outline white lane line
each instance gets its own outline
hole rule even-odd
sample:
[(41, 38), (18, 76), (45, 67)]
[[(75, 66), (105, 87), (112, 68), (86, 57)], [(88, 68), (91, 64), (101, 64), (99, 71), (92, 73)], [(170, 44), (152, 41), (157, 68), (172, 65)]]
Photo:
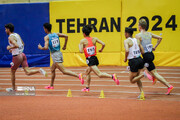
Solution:
[[(16, 79), (19, 81), (42, 81), (42, 82), (46, 81), (50, 81), (50, 79)], [(71, 82), (79, 82), (79, 80), (65, 79), (55, 79), (55, 81), (62, 82), (68, 82), (66, 81)], [(111, 80), (92, 80), (92, 82), (114, 82)], [(143, 80), (142, 82), (145, 83), (152, 83), (152, 81)], [(129, 80), (124, 80), (126, 79), (122, 80), (118, 80), (121, 82), (126, 82), (130, 83)], [(9, 79), (0, 79), (0, 81), (10, 81), (10, 77)], [(180, 82), (176, 82), (168, 81), (169, 83), (173, 83), (180, 84)], [(161, 83), (159, 81), (156, 82)]]
[[(125, 91), (108, 91), (104, 90), (104, 93), (123, 93), (136, 94), (140, 94), (140, 92)], [(65, 92), (69, 91), (65, 89), (58, 90), (54, 89), (54, 90), (38, 89), (35, 90), (39, 92), (40, 91), (47, 91), (52, 92), (54, 91), (59, 92), (57, 91), (61, 92)], [(145, 92), (146, 96), (147, 94), (152, 95), (165, 95), (165, 93), (157, 93), (149, 92)], [(72, 92), (83, 92), (81, 90), (77, 90), (71, 89)], [(100, 93), (101, 90), (90, 90), (90, 92), (96, 92)], [(180, 95), (180, 93), (171, 93), (171, 95)]]
[[(24, 77), (22, 78), (27, 77), (28, 78), (32, 78), (36, 77), (40, 78), (44, 77), (43, 78), (45, 77), (42, 75), (34, 75), (30, 76), (24, 75), (16, 75), (16, 77)], [(178, 79), (180, 78), (180, 77), (173, 77), (169, 76), (171, 77), (167, 76), (162, 76), (165, 78)], [(56, 75), (56, 77), (70, 77), (72, 76), (65, 75), (61, 74), (63, 75)], [(10, 78), (10, 75), (0, 75), (0, 77), (3, 77)], [(118, 75), (118, 78), (124, 77), (129, 78), (128, 74), (127, 76)], [(91, 77), (93, 77), (97, 78), (99, 77), (95, 75), (91, 75)], [(49, 75), (48, 75), (49, 77), (51, 76)]]
[[(96, 85), (92, 84), (91, 87), (124, 87), (133, 88), (137, 88), (137, 86), (131, 85), (117, 85), (119, 86), (115, 85)], [(36, 85), (41, 86), (46, 86), (50, 84), (41, 84), (33, 83), (35, 84), (29, 83), (16, 83), (17, 87), (19, 85), (27, 85), (32, 86)], [(76, 84), (54, 84), (57, 86), (82, 86), (84, 85)], [(163, 89), (167, 89), (167, 87), (161, 87), (147, 86), (142, 86), (145, 88), (158, 88), (159, 90), (159, 88)], [(11, 83), (0, 83), (0, 85), (11, 85)], [(180, 89), (180, 87), (174, 87), (174, 89)]]
[[(158, 72), (159, 74), (163, 74), (170, 75), (168, 74), (173, 75), (180, 75), (180, 72), (175, 73), (173, 72), (174, 73), (166, 72)], [(116, 74), (121, 73), (119, 74), (129, 73), (129, 71), (120, 71), (122, 72), (119, 71), (115, 72), (107, 71), (107, 73), (118, 73)], [(6, 74), (10, 74), (10, 72), (0, 72), (0, 75), (3, 74), (1, 75)], [(18, 73), (22, 73), (25, 74), (25, 72), (23, 71), (20, 71), (16, 72), (16, 75)], [(61, 73), (63, 72), (57, 71), (55, 72), (57, 73)], [(51, 72), (46, 72), (49, 74), (51, 74)]]
[[(104, 90), (104, 93), (123, 93), (136, 94), (140, 94), (140, 92), (125, 91), (117, 91), (119, 90), (115, 91), (108, 91)], [(36, 92), (44, 91), (53, 92), (53, 91), (60, 92), (66, 92), (69, 90), (67, 89), (56, 89), (52, 90), (42, 89), (36, 89)], [(149, 94), (154, 95), (165, 95), (165, 93), (160, 93), (162, 92), (158, 93), (150, 92), (145, 92), (146, 96), (147, 94), (151, 95)], [(80, 90), (71, 89), (72, 92), (79, 92), (84, 93)], [(100, 93), (101, 90), (90, 90), (90, 92), (96, 92)], [(180, 95), (180, 93), (171, 93), (171, 95)], [(6, 88), (1, 88), (4, 89)]]

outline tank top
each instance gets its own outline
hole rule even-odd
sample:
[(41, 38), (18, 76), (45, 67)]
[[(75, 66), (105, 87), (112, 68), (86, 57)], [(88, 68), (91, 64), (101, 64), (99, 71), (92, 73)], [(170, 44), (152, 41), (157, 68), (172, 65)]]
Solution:
[(86, 58), (93, 56), (97, 55), (96, 54), (96, 47), (94, 44), (93, 46), (92, 37), (86, 37), (85, 39), (89, 40), (88, 41), (88, 46), (84, 48), (84, 53)]
[[(12, 56), (17, 55), (23, 52), (24, 48), (24, 46), (19, 35), (17, 33), (13, 33), (9, 35), (11, 36), (9, 37), (14, 36), (16, 38), (18, 46), (20, 47), (18, 48), (13, 48), (12, 51), (12, 55), (14, 55)], [(13, 47), (15, 46), (9, 42), (10, 46)]]
[(127, 39), (131, 39), (131, 40), (133, 43), (132, 47), (129, 48), (129, 53), (127, 58), (128, 60), (131, 59), (140, 57), (141, 54), (140, 49), (138, 45), (137, 40), (136, 38), (130, 38), (130, 37)]
[(53, 34), (48, 34), (49, 40), (49, 47), (48, 45), (50, 52), (52, 52), (60, 51), (60, 43), (59, 36), (55, 33), (51, 33)]
[(145, 53), (149, 52), (153, 52), (152, 51), (153, 46), (151, 40), (152, 40), (152, 36), (151, 33), (148, 32), (144, 33), (142, 33), (142, 32), (137, 35), (140, 36), (142, 38), (141, 43), (142, 47), (143, 45), (144, 51)]

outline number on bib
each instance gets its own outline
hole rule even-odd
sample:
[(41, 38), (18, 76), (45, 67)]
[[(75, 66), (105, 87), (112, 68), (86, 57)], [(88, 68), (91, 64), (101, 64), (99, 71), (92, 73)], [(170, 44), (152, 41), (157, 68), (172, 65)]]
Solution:
[(54, 38), (51, 40), (52, 44), (53, 47), (57, 47), (59, 44), (59, 39), (58, 38)]
[(93, 55), (95, 52), (95, 46), (91, 46), (93, 47), (89, 47), (87, 48), (87, 52), (89, 55)]
[(149, 45), (146, 45), (147, 50), (150, 52), (152, 51), (153, 45), (151, 44), (147, 44)]

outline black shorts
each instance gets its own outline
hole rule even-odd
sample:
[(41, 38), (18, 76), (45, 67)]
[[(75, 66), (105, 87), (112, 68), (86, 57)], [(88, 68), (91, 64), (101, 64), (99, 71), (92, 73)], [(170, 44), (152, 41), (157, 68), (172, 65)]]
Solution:
[(128, 63), (130, 67), (130, 71), (133, 72), (138, 72), (139, 69), (143, 69), (144, 67), (144, 62), (142, 58), (140, 57), (136, 58), (130, 59)]
[(92, 56), (88, 58), (86, 58), (87, 65), (89, 66), (93, 66), (94, 65), (98, 66), (99, 64), (98, 58), (96, 56)]
[(144, 63), (148, 63), (150, 65), (147, 67), (148, 71), (151, 71), (155, 69), (155, 66), (153, 62), (154, 58), (154, 54), (152, 52), (148, 52), (144, 54), (143, 55)]

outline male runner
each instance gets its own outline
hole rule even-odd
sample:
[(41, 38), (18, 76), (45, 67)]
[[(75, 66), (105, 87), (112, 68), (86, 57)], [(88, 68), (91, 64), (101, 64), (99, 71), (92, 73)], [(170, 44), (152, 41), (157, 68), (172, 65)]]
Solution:
[(15, 33), (14, 32), (14, 25), (10, 23), (5, 25), (5, 31), (8, 36), (9, 34), (8, 40), (10, 45), (7, 46), (7, 50), (9, 50), (12, 54), (13, 58), (12, 56), (11, 70), (11, 74), (12, 88), (7, 88), (6, 91), (11, 92), (11, 91), (15, 91), (16, 90), (15, 85), (15, 73), (17, 69), (20, 65), (22, 66), (27, 76), (28, 75), (32, 75), (37, 73), (41, 73), (45, 76), (47, 76), (47, 73), (41, 68), (38, 70), (30, 70), (30, 67), (29, 69), (26, 56), (23, 52), (24, 48), (24, 43), (19, 34)]
[(139, 88), (141, 93), (140, 97), (140, 99), (144, 99), (144, 94), (142, 94), (143, 93), (142, 83), (140, 79), (144, 77), (148, 77), (148, 79), (150, 75), (149, 74), (145, 72), (142, 74), (140, 74), (141, 71), (144, 67), (144, 62), (142, 58), (141, 57), (141, 52), (143, 55), (144, 51), (144, 50), (138, 39), (132, 37), (133, 33), (133, 29), (130, 27), (126, 27), (125, 30), (125, 34), (126, 40), (124, 40), (125, 54), (125, 58), (124, 62), (127, 62), (128, 59), (129, 62), (128, 63), (130, 67), (130, 74), (129, 79), (130, 77), (130, 82), (134, 84), (134, 83), (138, 83), (137, 84)]
[(72, 76), (79, 78), (79, 79), (81, 82), (81, 84), (84, 84), (84, 79), (83, 81), (82, 73), (79, 74), (79, 75), (69, 70), (68, 70), (64, 67), (62, 63), (63, 63), (63, 56), (61, 51), (60, 53), (60, 42), (59, 37), (65, 38), (65, 42), (63, 48), (61, 49), (65, 50), (66, 48), (67, 43), (68, 39), (68, 36), (64, 34), (60, 33), (51, 33), (52, 25), (48, 23), (45, 23), (43, 26), (44, 30), (47, 35), (44, 38), (45, 44), (43, 48), (39, 43), (38, 48), (41, 50), (48, 50), (48, 46), (49, 47), (49, 51), (50, 50), (53, 61), (53, 63), (51, 67), (51, 83), (50, 85), (45, 87), (47, 89), (54, 89), (55, 72), (56, 67), (57, 68), (64, 74)]
[(92, 30), (92, 26), (90, 25), (88, 25), (84, 26), (82, 30), (84, 38), (84, 39), (81, 40), (79, 45), (79, 49), (82, 54), (84, 50), (85, 58), (86, 56), (86, 61), (88, 65), (88, 68), (86, 70), (86, 76), (87, 84), (86, 88), (82, 89), (83, 92), (89, 92), (90, 88), (91, 77), (90, 74), (92, 70), (98, 77), (103, 78), (111, 78), (115, 81), (117, 85), (119, 85), (119, 81), (116, 75), (116, 74), (111, 75), (106, 73), (101, 72), (98, 68), (99, 62), (96, 56), (96, 43), (98, 43), (102, 45), (102, 48), (98, 51), (101, 52), (102, 52), (105, 46), (105, 44), (97, 38), (93, 37), (90, 37), (90, 34)]
[[(155, 66), (153, 62), (154, 58), (154, 55), (152, 51), (155, 51), (158, 46), (160, 43), (162, 39), (163, 38), (159, 36), (146, 31), (147, 24), (145, 19), (141, 19), (140, 21), (139, 19), (139, 24), (138, 26), (140, 33), (136, 35), (136, 38), (140, 39), (142, 41), (140, 41), (144, 49), (145, 53), (143, 55), (144, 62), (149, 64), (149, 66), (147, 68), (148, 70), (152, 75), (154, 79), (153, 80), (153, 84), (157, 83), (156, 82), (156, 78), (158, 80), (166, 86), (168, 87), (168, 92), (166, 93), (168, 96), (173, 89), (173, 86), (168, 83), (162, 76), (158, 74), (155, 68)], [(152, 38), (153, 38), (157, 39), (157, 43), (153, 48), (152, 41), (151, 43)]]

